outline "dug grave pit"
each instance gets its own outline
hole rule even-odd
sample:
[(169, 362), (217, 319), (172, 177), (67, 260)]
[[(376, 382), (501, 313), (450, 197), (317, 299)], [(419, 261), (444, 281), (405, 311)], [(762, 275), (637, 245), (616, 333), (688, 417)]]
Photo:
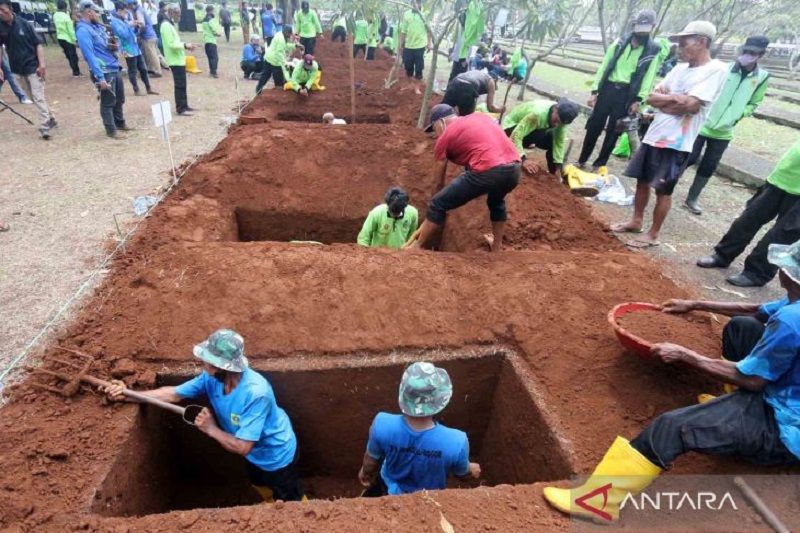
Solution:
[[(322, 116), (319, 114), (303, 110), (301, 111), (282, 111), (277, 113), (276, 119), (280, 121), (292, 122), (315, 123), (322, 123)], [(356, 123), (383, 124), (387, 124), (391, 123), (391, 116), (387, 113), (368, 113), (362, 114), (356, 113)], [(353, 123), (352, 115), (344, 115), (336, 118), (343, 118), (349, 126)]]
[(279, 241), (283, 242), (300, 241), (315, 241), (323, 244), (344, 243), (354, 243), (363, 223), (363, 218), (336, 218), (320, 214), (265, 211), (240, 207), (235, 209), (238, 240), (242, 242), (263, 241)]
[[(453, 397), (438, 421), (467, 432), (470, 440), (470, 459), (482, 465), (481, 485), (520, 484), (566, 478), (574, 471), (558, 425), (530, 381), (525, 364), (510, 349), (492, 346), (466, 350), (317, 359), (287, 362), (260, 362), (257, 370), (269, 378), (280, 406), (288, 412), (298, 439), (300, 472), (307, 495), (312, 499), (332, 499), (358, 496), (362, 490), (355, 477), (362, 459), (371, 422), (378, 411), (397, 412), (397, 387), (403, 370), (412, 360), (427, 359), (448, 370), (454, 385)], [(218, 444), (173, 414), (147, 406), (140, 406), (134, 429), (123, 445), (95, 496), (92, 511), (105, 516), (135, 516), (179, 510), (236, 506), (262, 503), (246, 478), (243, 458), (225, 452)], [(159, 374), (158, 385), (176, 385), (191, 377), (188, 373)], [(477, 482), (451, 480), (450, 488), (477, 486)]]

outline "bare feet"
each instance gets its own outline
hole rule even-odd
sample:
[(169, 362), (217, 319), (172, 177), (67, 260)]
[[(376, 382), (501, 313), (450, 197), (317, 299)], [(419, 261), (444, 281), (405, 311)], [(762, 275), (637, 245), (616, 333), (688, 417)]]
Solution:
[(659, 240), (655, 237), (648, 233), (639, 237), (632, 239), (626, 243), (626, 246), (638, 249), (642, 249), (659, 246), (660, 244)]
[(642, 233), (642, 228), (640, 223), (631, 221), (627, 222), (621, 222), (610, 225), (610, 230), (615, 233)]
[(0, 232), (5, 232), (10, 230), (10, 225), (2, 220), (0, 220)]
[(483, 235), (485, 241), (489, 247), (491, 252), (498, 252), (502, 251), (502, 243), (500, 242), (495, 243), (495, 239), (493, 234), (488, 233)]

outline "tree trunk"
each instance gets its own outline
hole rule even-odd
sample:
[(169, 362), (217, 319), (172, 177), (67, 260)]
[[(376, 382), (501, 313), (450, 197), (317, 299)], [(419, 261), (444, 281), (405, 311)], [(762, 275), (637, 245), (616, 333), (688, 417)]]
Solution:
[(451, 24), (458, 18), (459, 13), (457, 12), (445, 23), (438, 37), (434, 40), (432, 54), (431, 64), (426, 83), (417, 123), (417, 128), (422, 129), (425, 124), (425, 119), (428, 113), (429, 104), (433, 90), (436, 77), (436, 71), (439, 53), (439, 49), (445, 35), (449, 32)]
[(601, 36), (601, 40), (604, 51), (606, 51), (608, 46), (604, 17), (604, 0), (598, 0), (598, 13), (599, 25)]

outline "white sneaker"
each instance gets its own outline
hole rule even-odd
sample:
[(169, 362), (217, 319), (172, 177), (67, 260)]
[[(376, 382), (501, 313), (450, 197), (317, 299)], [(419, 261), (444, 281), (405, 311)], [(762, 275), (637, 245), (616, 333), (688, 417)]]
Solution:
[(30, 105), (32, 105), (34, 102), (28, 98), (26, 97), (21, 100), (20, 101), (21, 104)]

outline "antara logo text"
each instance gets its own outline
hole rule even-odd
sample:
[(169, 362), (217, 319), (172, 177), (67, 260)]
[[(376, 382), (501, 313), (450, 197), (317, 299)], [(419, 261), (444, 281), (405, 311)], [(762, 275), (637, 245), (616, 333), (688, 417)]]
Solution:
[[(644, 492), (637, 494), (627, 493), (620, 505), (620, 510), (629, 507), (638, 511), (651, 510), (667, 510), (671, 511), (686, 510), (703, 510), (720, 511), (727, 509), (738, 511), (737, 505), (729, 492), (725, 492), (721, 497), (714, 492), (704, 491), (695, 492), (665, 491), (652, 494)], [(612, 521), (613, 517), (606, 509), (609, 492), (613, 487), (611, 482), (576, 498), (575, 503), (580, 507), (607, 521)], [(596, 507), (588, 501), (598, 496), (602, 496), (602, 503), (600, 507)]]

